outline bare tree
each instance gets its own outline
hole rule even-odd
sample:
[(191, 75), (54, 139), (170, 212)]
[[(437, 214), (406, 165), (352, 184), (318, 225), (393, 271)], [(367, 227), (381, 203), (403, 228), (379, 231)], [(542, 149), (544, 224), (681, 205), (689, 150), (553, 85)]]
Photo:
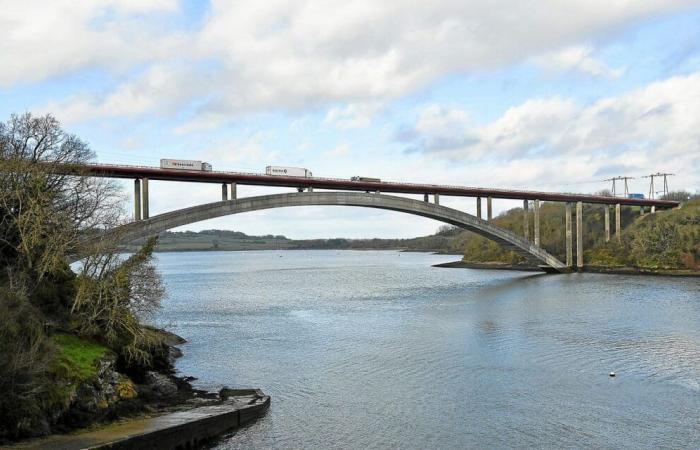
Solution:
[[(50, 115), (35, 117), (27, 113), (23, 115), (12, 115), (7, 123), (0, 123), (0, 263), (5, 269), (5, 273), (0, 275), (12, 285), (23, 282), (30, 291), (48, 274), (65, 264), (65, 256), (78, 246), (82, 234), (92, 229), (110, 227), (120, 222), (124, 213), (115, 183), (101, 179), (66, 173), (65, 166), (77, 167), (90, 161), (94, 155), (85, 142), (62, 130), (57, 120)], [(19, 281), (18, 274), (32, 275)]]

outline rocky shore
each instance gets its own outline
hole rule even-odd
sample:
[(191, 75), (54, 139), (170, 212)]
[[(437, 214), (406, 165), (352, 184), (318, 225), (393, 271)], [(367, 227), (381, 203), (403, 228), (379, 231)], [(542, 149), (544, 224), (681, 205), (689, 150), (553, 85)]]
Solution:
[[(607, 274), (632, 275), (647, 275), (662, 276), (685, 277), (700, 277), (700, 271), (687, 270), (655, 269), (627, 267), (589, 266), (585, 266), (583, 272)], [(497, 262), (490, 262), (488, 263), (461, 261), (436, 264), (432, 267), (449, 268), (484, 269), (493, 270), (510, 270), (530, 272), (544, 272), (540, 267), (535, 266), (512, 264)]]
[[(93, 372), (86, 376), (77, 376), (75, 367), (70, 366), (65, 369), (65, 376), (55, 378), (50, 390), (46, 394), (46, 402), (53, 402), (54, 406), (42, 417), (27, 425), (23, 434), (25, 438), (33, 438), (58, 433), (64, 433), (94, 425), (108, 423), (121, 418), (155, 413), (174, 409), (202, 399), (217, 399), (217, 394), (194, 389), (191, 384), (192, 378), (175, 376), (174, 362), (183, 354), (178, 346), (186, 342), (183, 338), (167, 331), (152, 329), (163, 336), (163, 345), (153, 351), (153, 364), (150, 370), (124, 369), (120, 366), (120, 362), (113, 352), (106, 351), (91, 361), (86, 361)], [(78, 339), (68, 335), (62, 337), (67, 340)], [(55, 398), (64, 399), (57, 404)], [(78, 345), (85, 345), (80, 341), (76, 341)]]

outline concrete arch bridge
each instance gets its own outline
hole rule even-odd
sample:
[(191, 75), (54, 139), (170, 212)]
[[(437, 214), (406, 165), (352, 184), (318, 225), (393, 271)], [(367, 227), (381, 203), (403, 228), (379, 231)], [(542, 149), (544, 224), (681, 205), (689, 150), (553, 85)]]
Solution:
[(254, 211), (285, 207), (330, 205), (341, 206), (366, 207), (400, 212), (429, 218), (468, 230), (496, 242), (522, 256), (531, 263), (542, 266), (548, 271), (559, 272), (569, 272), (570, 268), (539, 246), (511, 232), (480, 218), (452, 208), (433, 203), (403, 197), (359, 192), (299, 192), (251, 197), (227, 200), (190, 207), (162, 214), (120, 226), (92, 239), (116, 238), (119, 243), (125, 244), (135, 240), (152, 236), (173, 228), (213, 218)]

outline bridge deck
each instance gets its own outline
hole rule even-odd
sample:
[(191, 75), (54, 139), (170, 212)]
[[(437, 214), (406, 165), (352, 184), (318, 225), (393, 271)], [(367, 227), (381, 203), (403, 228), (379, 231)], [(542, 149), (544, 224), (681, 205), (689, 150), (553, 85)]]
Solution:
[(310, 188), (349, 191), (378, 191), (384, 193), (417, 194), (434, 194), (465, 197), (489, 197), (503, 199), (552, 201), (561, 202), (579, 202), (601, 204), (618, 204), (632, 206), (654, 206), (658, 208), (673, 208), (680, 204), (675, 201), (650, 199), (638, 199), (578, 194), (474, 187), (391, 182), (352, 181), (349, 179), (288, 177), (251, 173), (213, 171), (207, 172), (165, 169), (153, 167), (99, 164), (77, 166), (65, 166), (65, 173), (78, 173), (100, 177), (135, 179), (136, 178), (147, 178), (152, 180), (176, 181), (206, 183), (235, 183), (243, 185), (249, 185), (300, 188)]

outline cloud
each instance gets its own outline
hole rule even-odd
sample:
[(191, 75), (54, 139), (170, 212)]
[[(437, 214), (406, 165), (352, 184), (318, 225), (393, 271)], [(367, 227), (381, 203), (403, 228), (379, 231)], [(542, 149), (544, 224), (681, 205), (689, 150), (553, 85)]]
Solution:
[(15, 84), (35, 82), (84, 69), (106, 68), (112, 71), (125, 71), (138, 64), (170, 56), (182, 44), (182, 36), (173, 32), (162, 34), (158, 21), (161, 17), (177, 12), (178, 0), (83, 0), (79, 1), (61, 0), (30, 0), (26, 1), (0, 0), (0, 27), (3, 31), (3, 37), (0, 41), (0, 59), (4, 65), (0, 75), (0, 86), (9, 87)]
[[(62, 1), (18, 3), (4, 0), (11, 12), (3, 15), (4, 38), (0, 44), (0, 58), (3, 62), (0, 84), (35, 81), (86, 68), (100, 68), (119, 72), (119, 85), (109, 93), (80, 95), (70, 101), (92, 105), (107, 115), (138, 115), (153, 111), (169, 111), (174, 103), (180, 107), (196, 105), (192, 126), (219, 124), (240, 113), (335, 107), (328, 120), (343, 128), (363, 127), (372, 113), (370, 105), (396, 99), (452, 74), (478, 73), (555, 52), (566, 46), (573, 48), (554, 58), (554, 64), (591, 73), (614, 74), (616, 69), (610, 69), (591, 57), (587, 48), (570, 47), (649, 15), (676, 11), (697, 2), (693, 0), (586, 0), (523, 2), (504, 0), (375, 1), (371, 0), (314, 2), (285, 0), (253, 1), (213, 0), (205, 20), (186, 33), (169, 23), (167, 17), (174, 14), (174, 1), (129, 2), (123, 5), (113, 0), (72, 2)], [(124, 71), (142, 64), (153, 64), (178, 73), (171, 76), (179, 82), (162, 84), (162, 89), (149, 89), (150, 78)], [(88, 107), (76, 108), (75, 119), (90, 117)], [(45, 6), (41, 21), (30, 12)], [(47, 41), (52, 43), (52, 52), (45, 51)]]
[(378, 112), (382, 105), (378, 102), (366, 102), (364, 103), (352, 103), (348, 104), (344, 107), (333, 107), (327, 113), (323, 121), (324, 124), (333, 124), (337, 128), (343, 130), (368, 127), (374, 115)]
[(625, 69), (619, 68), (610, 68), (603, 62), (591, 56), (593, 52), (593, 47), (586, 45), (577, 45), (543, 55), (534, 59), (536, 63), (552, 71), (578, 71), (594, 77), (618, 78), (623, 75)]
[(560, 98), (532, 99), (508, 109), (492, 122), (478, 126), (469, 124), (467, 111), (447, 109), (434, 105), (428, 106), (419, 114), (413, 127), (401, 129), (398, 139), (407, 149), (437, 158), (492, 166), (495, 173), (513, 166), (510, 181), (545, 180), (562, 185), (568, 180), (579, 180), (605, 173), (609, 175), (611, 167), (632, 168), (636, 170), (678, 172), (678, 180), (689, 188), (700, 181), (695, 174), (700, 168), (696, 155), (700, 154), (700, 72), (689, 75), (673, 77), (615, 97), (604, 98), (587, 105), (579, 105), (569, 100)]

